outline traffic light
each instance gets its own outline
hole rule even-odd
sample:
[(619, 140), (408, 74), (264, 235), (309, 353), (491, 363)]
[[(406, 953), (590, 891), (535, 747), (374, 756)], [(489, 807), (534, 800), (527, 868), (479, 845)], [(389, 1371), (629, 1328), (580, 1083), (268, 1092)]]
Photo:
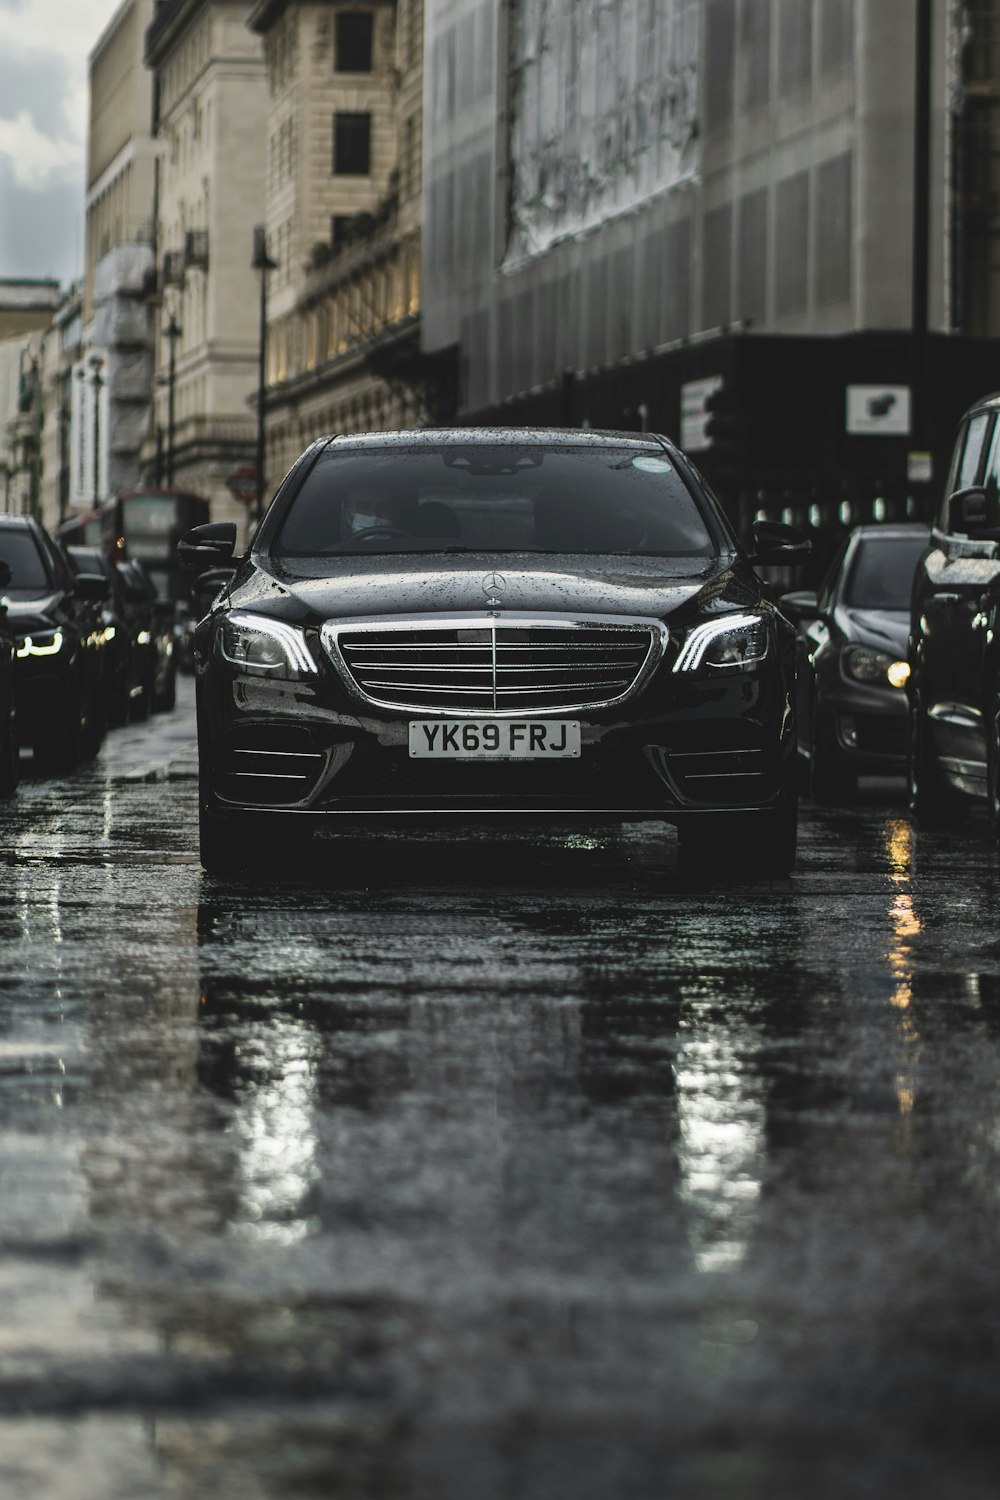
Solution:
[(705, 435), (709, 442), (710, 465), (713, 477), (720, 482), (736, 480), (738, 467), (738, 419), (734, 392), (724, 380), (705, 400), (706, 419), (704, 429)]

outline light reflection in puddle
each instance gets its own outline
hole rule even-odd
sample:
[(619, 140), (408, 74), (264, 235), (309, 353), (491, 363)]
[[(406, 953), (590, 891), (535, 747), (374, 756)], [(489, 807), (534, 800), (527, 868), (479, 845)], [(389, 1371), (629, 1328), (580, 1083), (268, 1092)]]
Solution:
[(241, 1200), (247, 1223), (242, 1227), (256, 1237), (283, 1244), (294, 1244), (305, 1237), (309, 1225), (300, 1212), (303, 1201), (317, 1174), (316, 1161), (317, 1138), (314, 1114), (316, 1079), (315, 1040), (305, 1027), (286, 1020), (273, 1022), (266, 1032), (268, 1078), (250, 1092), (240, 1114), (238, 1128), (241, 1138)]
[(899, 1033), (903, 1049), (902, 1064), (895, 1078), (895, 1091), (900, 1115), (906, 1120), (913, 1114), (916, 1097), (916, 1079), (920, 1053), (920, 1036), (912, 1016), (913, 983), (912, 942), (922, 932), (922, 923), (915, 908), (912, 893), (903, 887), (909, 884), (913, 871), (913, 830), (908, 821), (894, 819), (885, 824), (884, 846), (889, 868), (889, 879), (897, 890), (888, 906), (891, 940), (886, 956), (893, 985), (889, 1004), (900, 1013)]
[(706, 1273), (735, 1269), (744, 1260), (756, 1218), (761, 1186), (765, 1120), (762, 1081), (746, 1063), (754, 1042), (748, 1027), (729, 1025), (725, 1028), (699, 1007), (685, 1007), (680, 1019), (678, 1055), (675, 1070), (679, 1132), (680, 1197), (691, 1211), (691, 1244), (697, 1269)]

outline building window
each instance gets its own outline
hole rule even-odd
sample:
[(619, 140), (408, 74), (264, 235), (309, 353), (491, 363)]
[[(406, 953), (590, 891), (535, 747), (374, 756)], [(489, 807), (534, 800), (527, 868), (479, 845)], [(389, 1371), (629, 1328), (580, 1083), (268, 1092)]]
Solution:
[(370, 174), (371, 147), (371, 115), (367, 113), (338, 112), (333, 119), (333, 173), (337, 175), (366, 176)]
[(373, 47), (373, 17), (370, 11), (341, 11), (336, 16), (335, 51), (335, 70), (342, 73), (370, 73), (372, 69)]

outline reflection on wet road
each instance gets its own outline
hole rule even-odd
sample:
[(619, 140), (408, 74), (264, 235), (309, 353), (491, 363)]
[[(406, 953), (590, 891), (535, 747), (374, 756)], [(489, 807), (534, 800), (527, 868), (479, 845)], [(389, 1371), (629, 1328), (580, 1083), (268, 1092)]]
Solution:
[(953, 836), (914, 834), (896, 787), (874, 783), (850, 812), (805, 808), (799, 873), (787, 884), (685, 889), (677, 877), (672, 837), (637, 824), (618, 837), (328, 843), (322, 881), (251, 886), (204, 879), (195, 858), (189, 683), (178, 715), (135, 731), (74, 779), (26, 782), (0, 817), (0, 1175), (4, 1324), (0, 1342), (0, 1495), (50, 1500), (340, 1496), (392, 1500), (662, 1500), (869, 1496), (967, 1500), (996, 1495), (1000, 1306), (1000, 956), (997, 859), (977, 822)]

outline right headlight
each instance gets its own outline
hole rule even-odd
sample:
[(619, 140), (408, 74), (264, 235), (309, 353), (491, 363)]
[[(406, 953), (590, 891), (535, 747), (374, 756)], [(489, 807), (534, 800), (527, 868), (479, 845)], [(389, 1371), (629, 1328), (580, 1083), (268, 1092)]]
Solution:
[(257, 615), (247, 611), (234, 611), (222, 619), (218, 627), (221, 652), (225, 659), (242, 669), (278, 677), (294, 678), (317, 673), (318, 669), (302, 631), (284, 622)]
[(768, 648), (768, 628), (763, 616), (747, 614), (721, 617), (695, 626), (687, 633), (673, 667), (674, 672), (694, 671), (704, 666), (718, 670), (741, 670), (758, 663), (766, 656)]

